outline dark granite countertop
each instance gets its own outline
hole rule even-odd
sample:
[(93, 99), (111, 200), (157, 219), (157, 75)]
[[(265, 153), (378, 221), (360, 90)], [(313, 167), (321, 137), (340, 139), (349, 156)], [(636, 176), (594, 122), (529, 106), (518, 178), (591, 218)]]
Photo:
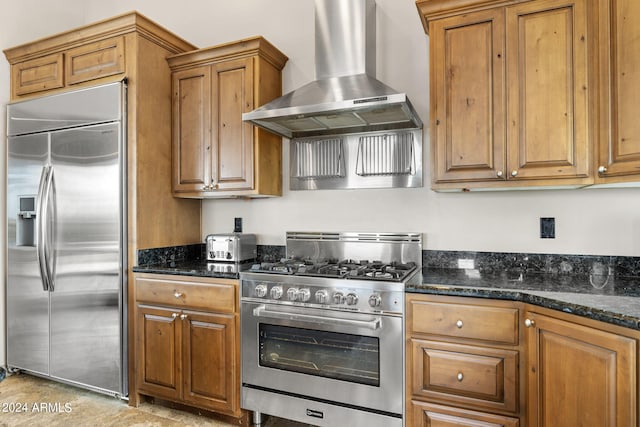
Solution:
[(524, 302), (638, 330), (640, 330), (640, 278), (636, 277), (631, 278), (602, 275), (572, 275), (533, 273), (485, 273), (475, 270), (424, 268), (418, 285), (407, 285), (407, 292), (510, 300)]
[[(640, 330), (640, 277), (621, 277), (601, 275), (578, 274), (574, 275), (543, 273), (487, 272), (449, 268), (424, 268), (418, 284), (407, 285), (406, 292), (486, 298), (520, 301), (630, 328)], [(205, 259), (188, 259), (133, 266), (135, 272), (218, 278), (239, 279), (239, 273), (231, 272), (212, 271)], [(243, 265), (248, 269), (252, 263), (248, 262)]]
[[(239, 279), (239, 272), (230, 272), (215, 270), (212, 271), (211, 266), (206, 260), (198, 259), (192, 260), (182, 260), (168, 261), (163, 263), (139, 265), (132, 268), (133, 272), (191, 276), (216, 278)], [(241, 264), (242, 268), (248, 269), (252, 264), (252, 262)]]

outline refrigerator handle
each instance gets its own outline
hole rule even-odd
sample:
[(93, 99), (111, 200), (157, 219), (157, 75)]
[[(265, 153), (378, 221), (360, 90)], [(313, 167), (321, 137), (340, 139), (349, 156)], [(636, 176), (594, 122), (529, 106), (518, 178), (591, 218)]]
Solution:
[(47, 165), (42, 168), (37, 198), (36, 213), (37, 225), (36, 256), (39, 267), (44, 291), (48, 291), (50, 287), (50, 279), (46, 248), (47, 226), (47, 222), (46, 218), (48, 210), (47, 204), (48, 202), (48, 194), (50, 183), (51, 169), (51, 165)]
[(47, 224), (45, 228), (47, 235), (45, 242), (45, 266), (47, 270), (47, 274), (49, 279), (49, 291), (52, 292), (55, 290), (55, 276), (56, 254), (54, 238), (56, 232), (55, 227), (57, 223), (57, 213), (56, 209), (57, 205), (56, 200), (54, 169), (51, 165), (46, 192)]

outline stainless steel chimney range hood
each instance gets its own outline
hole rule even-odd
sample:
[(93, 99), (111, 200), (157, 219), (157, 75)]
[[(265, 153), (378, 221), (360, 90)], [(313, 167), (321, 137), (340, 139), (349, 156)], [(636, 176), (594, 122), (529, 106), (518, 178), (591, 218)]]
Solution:
[(266, 104), (251, 112), (243, 114), (243, 120), (290, 139), (297, 138), (402, 129), (421, 129), (423, 124), (405, 94), (394, 90), (375, 78), (376, 59), (375, 30), (375, 0), (315, 0), (315, 36), (316, 80)]

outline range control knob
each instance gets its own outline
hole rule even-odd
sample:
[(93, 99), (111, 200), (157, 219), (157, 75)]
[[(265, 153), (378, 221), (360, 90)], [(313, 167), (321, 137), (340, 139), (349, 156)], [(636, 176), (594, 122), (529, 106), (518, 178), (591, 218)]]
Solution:
[(368, 302), (371, 307), (379, 307), (381, 304), (382, 300), (379, 294), (373, 294), (369, 297)]
[(345, 298), (343, 293), (339, 291), (338, 291), (333, 294), (333, 303), (336, 304), (340, 304), (344, 303), (344, 300)]
[(315, 299), (317, 303), (322, 304), (326, 304), (328, 301), (328, 292), (325, 290), (317, 290), (315, 294)]
[(283, 290), (282, 286), (278, 285), (277, 286), (273, 286), (270, 291), (270, 295), (272, 299), (279, 299), (281, 298), (283, 294)]
[(261, 298), (265, 297), (267, 294), (268, 289), (266, 284), (262, 283), (256, 286), (254, 290), (254, 293), (256, 297)]
[(356, 305), (358, 301), (358, 296), (354, 293), (348, 293), (346, 296), (346, 304), (349, 305)]
[(287, 290), (287, 296), (288, 300), (292, 301), (296, 301), (297, 300), (299, 295), (299, 291), (298, 288), (296, 288), (292, 287)]
[(309, 301), (310, 297), (310, 290), (307, 288), (303, 288), (299, 290), (298, 296), (298, 300), (302, 302), (306, 302)]

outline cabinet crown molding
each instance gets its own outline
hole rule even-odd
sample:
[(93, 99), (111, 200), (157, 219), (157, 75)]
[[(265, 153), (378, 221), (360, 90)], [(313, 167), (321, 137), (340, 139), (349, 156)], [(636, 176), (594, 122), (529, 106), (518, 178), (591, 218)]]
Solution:
[(252, 37), (200, 49), (171, 56), (167, 58), (168, 63), (172, 70), (178, 70), (184, 68), (190, 68), (206, 64), (253, 56), (259, 56), (267, 61), (277, 69), (281, 71), (289, 58), (261, 35)]
[(192, 44), (165, 29), (145, 16), (136, 11), (133, 11), (60, 33), (7, 49), (3, 51), (9, 63), (14, 64), (44, 55), (61, 52), (77, 46), (124, 34), (135, 32), (173, 53), (177, 53), (197, 49)]
[(434, 19), (441, 18), (466, 12), (476, 11), (506, 5), (520, 3), (527, 0), (416, 0), (416, 6), (426, 34), (429, 34), (429, 21)]

